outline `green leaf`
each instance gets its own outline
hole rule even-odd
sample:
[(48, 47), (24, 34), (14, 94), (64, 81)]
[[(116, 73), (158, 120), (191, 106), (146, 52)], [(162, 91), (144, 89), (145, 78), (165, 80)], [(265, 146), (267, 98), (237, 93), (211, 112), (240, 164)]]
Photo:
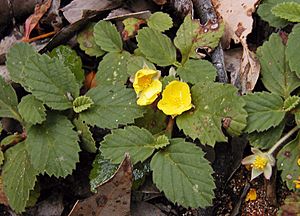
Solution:
[(164, 143), (157, 140), (155, 138), (148, 130), (134, 126), (128, 126), (123, 129), (117, 129), (112, 131), (112, 134), (107, 135), (101, 143), (101, 147), (100, 149), (105, 159), (110, 159), (114, 163), (120, 163), (124, 157), (124, 153), (129, 153), (133, 165), (140, 161), (143, 162), (153, 154), (154, 150), (162, 147), (167, 145), (169, 143)]
[(38, 99), (50, 107), (54, 109), (60, 110), (64, 110), (72, 107), (72, 97), (76, 98), (79, 93), (79, 87), (77, 83), (74, 75), (71, 70), (64, 66), (62, 62), (56, 58), (51, 59), (48, 55), (35, 55), (28, 58), (25, 65), (24, 72), (26, 76), (26, 85), (28, 86), (28, 90)]
[(18, 143), (19, 142), (23, 140), (25, 138), (21, 136), (23, 135), (19, 134), (15, 133), (16, 134), (12, 134), (7, 136), (1, 140), (0, 145), (4, 147), (5, 146)]
[(127, 74), (131, 76), (134, 76), (137, 71), (142, 69), (145, 68), (149, 68), (155, 70), (157, 70), (156, 69), (153, 63), (150, 62), (142, 56), (130, 56), (132, 57), (128, 58), (127, 65)]
[(11, 85), (7, 84), (0, 76), (0, 117), (7, 117), (16, 119), (20, 121), (21, 120), (17, 110), (18, 100), (17, 101), (17, 96), (14, 90)]
[(24, 96), (21, 101), (18, 105), (18, 109), (20, 114), (24, 120), (24, 121), (29, 123), (32, 124), (39, 124), (46, 120), (46, 110), (42, 102), (34, 97), (34, 96), (30, 94), (25, 96)]
[(286, 111), (287, 112), (292, 110), (292, 109), (296, 108), (296, 107), (300, 102), (300, 97), (298, 96), (291, 96), (287, 98), (284, 102), (284, 107), (283, 105), (284, 111)]
[(96, 44), (101, 47), (102, 50), (109, 52), (121, 52), (122, 50), (122, 40), (120, 35), (115, 26), (110, 22), (101, 20), (94, 27), (94, 35)]
[(153, 172), (153, 182), (155, 183), (159, 190), (163, 191), (167, 198), (174, 203), (177, 203), (185, 207), (190, 207), (194, 208), (199, 207), (203, 208), (212, 204), (212, 200), (214, 197), (215, 184), (212, 175), (213, 171), (208, 161), (204, 157), (204, 152), (198, 147), (192, 143), (186, 142), (182, 139), (172, 139), (170, 145), (165, 150), (157, 152), (152, 159), (150, 166)]
[(227, 131), (233, 135), (239, 135), (246, 125), (246, 120), (247, 114), (243, 107), (245, 104), (243, 98), (237, 95), (237, 89), (231, 85), (216, 83), (198, 83), (191, 88), (192, 102), (195, 105), (195, 109), (184, 113), (177, 117), (176, 121), (179, 128), (182, 129), (184, 133), (194, 139), (199, 138), (201, 143), (214, 146), (215, 142), (221, 142), (228, 141), (222, 131), (221, 124), (225, 119), (229, 120), (229, 126), (227, 126)]
[(300, 24), (298, 24), (294, 26), (292, 31), (289, 35), (286, 50), (286, 58), (288, 59), (289, 63), (289, 65), (292, 71), (296, 72), (296, 74), (300, 79), (300, 61), (299, 52), (298, 54), (300, 47), (299, 41), (300, 33)]
[(177, 73), (183, 81), (188, 82), (192, 84), (195, 84), (199, 82), (212, 82), (215, 80), (217, 73), (216, 75), (216, 70), (215, 68), (209, 61), (205, 60), (197, 60), (189, 59), (183, 66), (178, 68)]
[(11, 206), (13, 210), (19, 213), (25, 210), (26, 203), (29, 198), (30, 191), (34, 188), (37, 172), (33, 167), (31, 163), (30, 158), (26, 150), (26, 145), (22, 142), (13, 147), (9, 148), (5, 153), (6, 162), (3, 168), (2, 174), (3, 178), (4, 191), (9, 201), (9, 205)]
[(40, 196), (40, 189), (39, 182), (37, 182), (34, 187), (34, 189), (30, 191), (30, 193), (29, 198), (26, 203), (26, 209), (27, 207), (31, 207), (35, 206), (35, 205), (37, 202)]
[(272, 34), (269, 39), (269, 41), (264, 42), (263, 46), (259, 47), (257, 51), (257, 55), (261, 64), (262, 81), (264, 85), (268, 90), (285, 98), (289, 97), (290, 93), (298, 87), (300, 86), (300, 81), (294, 72), (291, 71), (288, 65), (288, 60), (285, 54), (286, 46), (282, 42), (280, 36), (276, 34)]
[(138, 46), (138, 47), (146, 58), (150, 60), (152, 62), (160, 66), (166, 66), (171, 65), (176, 63), (176, 49), (169, 38), (167, 36), (156, 30), (147, 27), (140, 30), (139, 31), (137, 36)]
[(122, 32), (122, 36), (124, 40), (128, 40), (130, 38), (134, 36), (139, 29), (141, 24), (143, 24), (146, 22), (142, 19), (139, 19), (134, 17), (131, 17), (124, 19), (122, 22), (124, 26), (124, 28)]
[(73, 102), (73, 110), (77, 113), (79, 113), (90, 108), (94, 103), (92, 99), (90, 97), (83, 95), (84, 96), (80, 96), (76, 98)]
[(151, 28), (157, 30), (161, 32), (163, 32), (170, 29), (173, 25), (173, 23), (172, 19), (168, 14), (161, 12), (157, 12), (153, 14), (152, 14), (147, 21), (147, 25)]
[(295, 2), (285, 2), (278, 4), (270, 10), (276, 16), (287, 20), (291, 22), (300, 22), (300, 4)]
[(143, 127), (148, 130), (153, 134), (156, 134), (161, 132), (166, 128), (167, 124), (167, 116), (161, 111), (157, 109), (158, 110), (154, 110), (152, 107), (148, 106), (144, 109), (146, 109), (146, 112), (143, 117), (139, 118), (135, 120), (135, 124), (139, 127)]
[(269, 129), (262, 132), (257, 132), (255, 131), (249, 134), (248, 137), (250, 143), (252, 147), (263, 149), (269, 149), (279, 140), (281, 136), (285, 125), (285, 121), (282, 121), (278, 126), (269, 128)]
[(10, 77), (14, 82), (19, 83), (24, 87), (26, 88), (27, 87), (26, 82), (26, 76), (24, 70), (25, 64), (27, 60), (30, 56), (37, 55), (39, 55), (38, 54), (34, 48), (34, 47), (29, 44), (30, 43), (25, 43), (21, 42), (16, 44), (11, 48), (10, 49), (6, 56), (7, 59), (6, 64), (8, 70), (10, 75)]
[(264, 20), (268, 22), (270, 26), (272, 26), (278, 28), (286, 26), (288, 23), (288, 21), (284, 19), (278, 17), (274, 15), (271, 11), (275, 6), (283, 2), (300, 2), (299, 0), (264, 0), (259, 6), (258, 11), (257, 11), (259, 16)]
[(65, 67), (69, 68), (75, 76), (78, 83), (81, 85), (85, 77), (84, 76), (84, 72), (82, 68), (82, 64), (81, 59), (74, 50), (67, 46), (60, 45), (51, 51), (48, 55), (52, 58), (56, 58), (61, 62), (63, 63)]
[(161, 135), (157, 137), (155, 142), (156, 142), (155, 146), (157, 150), (158, 149), (163, 148), (170, 144), (169, 139), (166, 135)]
[(257, 92), (255, 93), (251, 93), (244, 96), (246, 103), (245, 109), (247, 110), (248, 115), (247, 122), (247, 126), (245, 129), (246, 132), (250, 133), (254, 131), (262, 132), (272, 127), (278, 126), (284, 118), (285, 114), (283, 107), (283, 101), (281, 97), (275, 94), (266, 92)]
[(104, 51), (96, 44), (94, 34), (94, 27), (96, 23), (91, 23), (83, 30), (77, 35), (77, 41), (79, 44), (80, 49), (84, 51), (87, 55), (99, 57), (105, 54), (105, 51)]
[(52, 113), (48, 113), (47, 119), (43, 124), (30, 127), (27, 132), (27, 137), (26, 142), (27, 150), (30, 156), (33, 165), (41, 174), (46, 173), (50, 176), (53, 175), (57, 177), (64, 177), (72, 173), (72, 171), (75, 167), (76, 163), (79, 162), (79, 155), (78, 153), (80, 150), (78, 143), (78, 137), (77, 133), (73, 130), (73, 126), (71, 122), (64, 116)]
[(298, 161), (300, 154), (300, 146), (299, 133), (297, 137), (297, 138), (293, 140), (284, 146), (280, 151), (277, 156), (277, 166), (279, 170), (282, 170), (281, 174), (281, 178), (285, 181), (286, 181), (287, 185), (290, 190), (295, 190), (295, 185), (292, 180), (298, 180), (299, 176), (299, 168)]
[(131, 55), (127, 52), (125, 51), (121, 53), (109, 53), (105, 55), (103, 59), (100, 63), (98, 67), (98, 71), (96, 74), (96, 80), (98, 85), (114, 85), (119, 84), (124, 85), (126, 82), (128, 78), (127, 69), (127, 61), (130, 56)]
[(204, 47), (208, 48), (213, 49), (217, 46), (223, 34), (224, 30), (224, 23), (214, 23), (216, 24), (209, 23), (203, 26), (200, 24), (199, 20), (192, 20), (191, 15), (187, 15), (184, 20), (182, 24), (179, 28), (176, 34), (174, 41), (175, 46), (179, 49), (182, 55), (182, 62), (183, 64), (187, 61), (189, 57), (197, 58), (196, 49), (200, 47)]
[(96, 88), (90, 89), (86, 95), (94, 101), (94, 105), (89, 109), (79, 114), (81, 118), (85, 122), (90, 125), (96, 125), (101, 128), (107, 128), (109, 129), (116, 128), (120, 125), (128, 124), (129, 123), (133, 123), (135, 118), (138, 118), (142, 116), (144, 112), (144, 109), (136, 104), (136, 97), (135, 93), (132, 89), (128, 89), (123, 86), (97, 86)]
[(2, 166), (4, 161), (4, 155), (1, 149), (0, 152), (0, 166)]
[(91, 191), (96, 192), (96, 188), (101, 184), (111, 178), (116, 171), (118, 167), (118, 164), (112, 164), (109, 160), (105, 159), (104, 158), (101, 154), (102, 153), (98, 153), (95, 158), (92, 165), (93, 168), (92, 168), (89, 176), (91, 188)]
[(73, 122), (76, 128), (78, 133), (81, 138), (82, 143), (81, 147), (86, 151), (91, 153), (95, 153), (97, 150), (95, 140), (94, 140), (91, 132), (89, 129), (88, 125), (84, 123), (81, 119), (74, 119)]

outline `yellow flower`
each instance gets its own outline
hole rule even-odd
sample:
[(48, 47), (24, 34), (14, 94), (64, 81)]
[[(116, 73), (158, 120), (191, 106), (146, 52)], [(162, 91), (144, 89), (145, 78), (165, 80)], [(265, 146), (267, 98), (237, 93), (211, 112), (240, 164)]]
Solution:
[(297, 161), (297, 163), (300, 167), (300, 157)]
[(160, 72), (155, 70), (145, 68), (138, 71), (136, 73), (134, 78), (133, 87), (138, 97), (137, 104), (141, 106), (147, 105), (153, 103), (158, 96), (158, 95), (162, 90), (162, 83), (158, 80), (160, 76)]
[(178, 115), (192, 108), (190, 89), (187, 83), (181, 82), (176, 80), (169, 83), (164, 90), (162, 94), (162, 98), (158, 103), (157, 107), (161, 110), (167, 115), (171, 115), (172, 117), (173, 118)]
[(256, 189), (251, 188), (247, 194), (245, 201), (254, 201), (258, 198), (257, 197)]
[(299, 175), (298, 180), (294, 180), (293, 183), (295, 183), (295, 185), (296, 189), (300, 189), (300, 177)]
[(264, 173), (264, 175), (266, 179), (270, 179), (270, 178), (272, 174), (272, 166), (276, 165), (275, 164), (275, 160), (274, 157), (270, 154), (266, 152), (261, 152), (259, 149), (253, 148), (251, 150), (254, 154), (251, 155), (246, 157), (242, 160), (242, 164), (245, 165), (251, 165), (252, 169), (251, 176), (251, 180), (252, 180), (261, 174)]

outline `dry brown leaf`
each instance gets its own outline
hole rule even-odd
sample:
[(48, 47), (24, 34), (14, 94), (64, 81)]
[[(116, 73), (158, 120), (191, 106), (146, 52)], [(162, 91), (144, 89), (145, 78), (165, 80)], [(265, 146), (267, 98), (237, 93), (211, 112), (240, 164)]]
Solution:
[(9, 206), (7, 197), (6, 196), (3, 189), (2, 178), (2, 176), (0, 176), (0, 204), (2, 204), (6, 206)]
[(125, 158), (114, 175), (108, 180), (99, 186), (98, 186), (96, 194), (84, 200), (77, 201), (73, 208), (69, 214), (69, 216), (94, 215), (95, 216), (108, 216), (115, 215), (130, 216), (130, 200), (131, 196), (132, 176), (132, 169), (130, 159), (128, 154), (126, 154)]

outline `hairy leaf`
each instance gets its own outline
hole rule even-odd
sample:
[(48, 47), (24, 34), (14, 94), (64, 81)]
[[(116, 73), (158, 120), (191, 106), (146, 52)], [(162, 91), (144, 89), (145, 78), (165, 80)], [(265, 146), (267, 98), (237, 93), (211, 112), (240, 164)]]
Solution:
[(178, 116), (176, 121), (179, 128), (183, 130), (184, 133), (194, 139), (198, 138), (202, 144), (214, 145), (217, 142), (227, 141), (227, 139), (223, 133), (221, 127), (222, 121), (226, 121), (230, 124), (225, 127), (230, 134), (238, 136), (246, 125), (246, 120), (247, 114), (243, 107), (244, 107), (245, 103), (243, 99), (237, 95), (237, 89), (231, 85), (226, 85), (218, 83), (198, 83), (191, 88), (192, 99), (195, 109), (184, 113), (182, 115)]
[(299, 166), (298, 162), (300, 154), (300, 146), (299, 133), (297, 137), (297, 138), (293, 140), (284, 146), (280, 151), (277, 156), (277, 166), (279, 170), (282, 170), (281, 175), (282, 180), (286, 182), (289, 189), (291, 190), (295, 190), (295, 185), (293, 182), (294, 180), (298, 180), (299, 176)]
[(218, 45), (219, 41), (223, 34), (224, 30), (224, 23), (215, 23), (217, 24), (208, 23), (207, 25), (201, 26), (199, 20), (192, 20), (191, 15), (187, 15), (184, 20), (184, 21), (179, 28), (176, 34), (174, 41), (175, 46), (179, 49), (182, 55), (182, 63), (185, 63), (189, 57), (197, 58), (196, 49), (200, 47), (201, 48), (207, 48), (214, 49)]
[(78, 137), (77, 133), (73, 130), (73, 126), (71, 122), (64, 116), (52, 113), (48, 113), (47, 119), (43, 124), (30, 127), (27, 132), (27, 138), (26, 140), (27, 150), (30, 156), (33, 166), (41, 173), (47, 173), (49, 176), (53, 175), (57, 177), (64, 177), (72, 173), (72, 171), (75, 167), (76, 163), (79, 162), (79, 155), (78, 153), (80, 150), (78, 142)]
[(3, 179), (4, 191), (9, 201), (9, 205), (17, 212), (19, 213), (25, 210), (26, 203), (29, 198), (30, 191), (34, 188), (37, 172), (33, 167), (31, 163), (30, 158), (26, 150), (26, 146), (24, 142), (22, 142), (17, 144), (17, 145), (13, 147), (8, 149), (5, 153), (6, 162), (3, 168), (2, 175)]
[(13, 118), (19, 120), (20, 120), (20, 117), (18, 113), (17, 108), (18, 102), (16, 94), (14, 90), (11, 85), (7, 84), (0, 76), (0, 117), (6, 117)]
[(300, 4), (295, 2), (285, 2), (278, 4), (270, 10), (276, 16), (287, 20), (291, 22), (300, 22)]
[(34, 97), (34, 96), (30, 94), (22, 98), (21, 102), (18, 105), (18, 109), (20, 114), (24, 120), (24, 121), (29, 123), (32, 124), (39, 124), (46, 120), (46, 110), (42, 102)]
[(99, 57), (105, 54), (105, 51), (104, 51), (96, 44), (94, 34), (94, 27), (96, 23), (91, 23), (83, 30), (77, 35), (77, 41), (79, 44), (80, 49), (82, 49), (86, 54), (90, 56), (94, 56)]
[(284, 108), (283, 106), (285, 112), (291, 111), (292, 109), (296, 108), (296, 107), (300, 102), (300, 97), (298, 96), (291, 96), (287, 98), (284, 102)]
[(183, 81), (188, 82), (192, 84), (195, 84), (199, 82), (212, 82), (215, 80), (217, 73), (216, 75), (216, 70), (215, 68), (209, 61), (205, 60), (197, 60), (189, 59), (183, 66), (178, 68), (177, 73)]
[(296, 72), (296, 73), (299, 79), (300, 77), (300, 61), (299, 52), (300, 46), (299, 42), (300, 32), (300, 24), (298, 24), (294, 26), (292, 31), (289, 35), (286, 50), (286, 56), (289, 63), (289, 65), (292, 71)]
[(139, 70), (145, 68), (149, 68), (155, 70), (157, 70), (156, 69), (153, 63), (150, 62), (142, 56), (132, 56), (128, 59), (127, 64), (127, 74), (131, 76), (135, 76), (133, 75)]
[(88, 125), (87, 125), (80, 119), (74, 119), (73, 122), (76, 128), (78, 133), (81, 138), (82, 143), (81, 147), (86, 151), (91, 153), (95, 153), (97, 150), (95, 140), (94, 140), (91, 132), (89, 129)]
[(114, 163), (120, 163), (123, 159), (125, 153), (129, 153), (131, 160), (133, 165), (140, 161), (142, 162), (151, 156), (155, 149), (157, 149), (167, 145), (168, 143), (164, 142), (164, 143), (157, 140), (155, 138), (148, 130), (134, 126), (128, 126), (123, 129), (117, 129), (112, 131), (112, 134), (107, 135), (101, 143), (101, 147), (100, 149), (105, 159), (110, 159)]
[(3, 164), (4, 159), (4, 155), (2, 150), (0, 150), (0, 166), (4, 165)]
[(94, 103), (92, 99), (90, 97), (83, 95), (84, 96), (80, 96), (76, 98), (73, 102), (73, 110), (77, 113), (79, 113), (90, 108)]
[(294, 72), (291, 71), (288, 65), (288, 60), (285, 55), (286, 47), (282, 42), (280, 36), (276, 34), (272, 34), (269, 39), (269, 41), (265, 42), (262, 46), (258, 48), (257, 52), (261, 65), (262, 82), (267, 89), (273, 93), (277, 94), (286, 98), (288, 97), (293, 90), (300, 86), (300, 81)]
[(280, 138), (284, 129), (285, 123), (285, 121), (282, 121), (278, 126), (272, 127), (267, 130), (260, 132), (255, 131), (249, 134), (248, 137), (250, 143), (252, 147), (263, 149), (268, 149), (272, 147)]
[(25, 65), (24, 72), (26, 76), (26, 85), (28, 86), (28, 90), (38, 99), (50, 107), (54, 109), (61, 110), (72, 108), (72, 104), (71, 100), (79, 95), (79, 87), (77, 83), (74, 75), (71, 70), (64, 66), (62, 62), (56, 58), (52, 59), (46, 55), (35, 55), (28, 58)]
[(170, 39), (167, 36), (156, 30), (147, 27), (140, 30), (139, 31), (137, 36), (138, 46), (141, 51), (145, 56), (148, 59), (152, 62), (161, 66), (167, 66), (176, 63), (176, 50)]
[(96, 125), (102, 128), (110, 128), (108, 129), (117, 128), (120, 124), (122, 125), (134, 122), (134, 119), (142, 116), (144, 112), (144, 109), (136, 104), (136, 96), (133, 90), (125, 88), (125, 86), (98, 86), (98, 87), (91, 89), (86, 95), (94, 101), (94, 105), (89, 109), (85, 111), (80, 113), (80, 118), (88, 124), (92, 125)]
[(116, 171), (118, 167), (118, 164), (112, 164), (109, 160), (105, 159), (104, 158), (101, 154), (102, 153), (98, 153), (95, 158), (92, 165), (93, 169), (92, 167), (89, 177), (90, 181), (91, 189), (93, 192), (96, 192), (96, 188), (107, 180), (111, 178)]
[(101, 47), (102, 50), (109, 52), (121, 52), (122, 50), (122, 46), (123, 46), (121, 37), (115, 26), (111, 23), (110, 22), (101, 20), (94, 27), (94, 35), (96, 44)]
[(10, 75), (10, 77), (14, 82), (19, 83), (24, 87), (26, 88), (27, 87), (26, 82), (26, 76), (24, 70), (25, 64), (27, 60), (30, 56), (37, 55), (38, 55), (36, 51), (33, 46), (32, 47), (29, 43), (25, 43), (21, 42), (23, 43), (18, 43), (13, 46), (9, 51), (6, 56), (7, 59), (6, 64), (8, 70)]
[(105, 55), (103, 59), (100, 63), (98, 67), (98, 71), (96, 74), (96, 80), (98, 85), (114, 85), (118, 84), (123, 85), (125, 84), (128, 78), (127, 71), (127, 61), (130, 56), (131, 55), (127, 52), (125, 51), (121, 53), (109, 53)]
[(212, 200), (214, 197), (213, 189), (216, 189), (212, 175), (213, 171), (208, 161), (204, 157), (204, 152), (193, 143), (185, 142), (184, 139), (172, 139), (170, 145), (165, 150), (157, 152), (152, 159), (150, 166), (153, 173), (153, 182), (155, 183), (159, 190), (163, 191), (167, 198), (171, 200), (172, 202), (177, 203), (185, 207), (190, 207), (194, 208), (199, 207), (203, 208), (212, 204)]
[(84, 79), (84, 72), (82, 68), (82, 63), (80, 58), (74, 50), (67, 46), (61, 45), (52, 50), (49, 54), (50, 57), (56, 57), (59, 61), (63, 63), (65, 67), (69, 68), (75, 76), (78, 83), (81, 85)]
[(167, 14), (162, 12), (157, 12), (153, 14), (152, 14), (147, 21), (147, 25), (151, 28), (157, 30), (161, 32), (163, 32), (169, 29), (173, 26), (173, 22), (171, 17)]
[(257, 92), (255, 93), (251, 93), (244, 96), (246, 103), (245, 109), (247, 110), (248, 114), (247, 122), (247, 126), (245, 129), (246, 132), (250, 133), (254, 131), (262, 132), (272, 127), (278, 126), (284, 118), (285, 114), (283, 107), (283, 101), (281, 97), (275, 94), (266, 92)]

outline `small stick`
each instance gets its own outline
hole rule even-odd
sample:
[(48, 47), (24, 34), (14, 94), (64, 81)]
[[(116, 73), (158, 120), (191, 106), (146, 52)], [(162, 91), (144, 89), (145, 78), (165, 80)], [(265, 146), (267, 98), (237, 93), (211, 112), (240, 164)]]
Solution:
[(54, 32), (51, 32), (37, 36), (29, 39), (22, 39), (23, 42), (28, 42), (28, 43), (38, 40), (46, 38), (51, 36), (55, 34), (56, 32), (57, 31), (52, 31)]

